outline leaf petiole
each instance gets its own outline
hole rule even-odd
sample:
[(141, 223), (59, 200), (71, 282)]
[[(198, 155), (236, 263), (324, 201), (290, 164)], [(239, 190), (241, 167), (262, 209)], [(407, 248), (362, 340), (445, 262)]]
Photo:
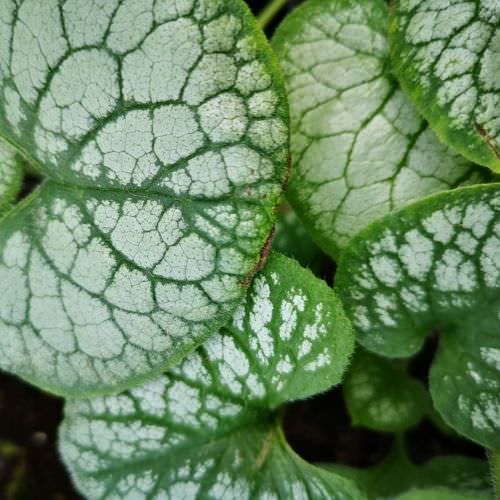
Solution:
[(263, 9), (259, 14), (257, 18), (258, 18), (259, 23), (264, 30), (274, 18), (281, 10), (286, 4), (288, 0), (271, 0)]

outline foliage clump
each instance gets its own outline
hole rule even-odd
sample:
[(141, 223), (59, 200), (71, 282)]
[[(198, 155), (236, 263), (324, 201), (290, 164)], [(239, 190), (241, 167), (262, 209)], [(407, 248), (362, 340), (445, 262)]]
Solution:
[[(285, 17), (269, 42), (243, 0), (111, 0), (105, 3), (68, 0), (4, 0), (0, 12), (0, 368), (67, 400), (58, 439), (61, 456), (78, 490), (90, 499), (247, 498), (276, 499), (444, 499), (493, 498), (486, 460), (451, 455), (415, 465), (405, 446), (405, 432), (427, 417), (446, 433), (461, 435), (488, 450), (493, 481), (500, 482), (500, 189), (495, 173), (500, 171), (500, 80), (499, 75), (500, 5), (486, 0), (456, 2), (397, 0), (389, 7), (383, 0), (307, 0)], [(300, 458), (287, 443), (282, 421), (285, 404), (323, 392), (343, 381), (343, 395), (353, 424), (396, 436), (392, 450), (384, 462), (364, 470), (333, 463), (311, 465)], [(410, 363), (432, 331), (440, 343), (426, 381), (413, 377)], [(22, 178), (28, 171), (42, 178), (39, 186), (21, 201)], [(273, 0), (260, 18), (267, 23), (287, 2)]]

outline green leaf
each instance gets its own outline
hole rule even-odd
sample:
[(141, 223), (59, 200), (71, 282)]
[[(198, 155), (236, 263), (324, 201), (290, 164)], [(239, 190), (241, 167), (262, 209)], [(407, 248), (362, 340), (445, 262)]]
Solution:
[(303, 398), (324, 390), (339, 382), (353, 349), (352, 330), (339, 301), (331, 289), (293, 261), (278, 254), (272, 254), (264, 271), (257, 276), (245, 301), (237, 310), (230, 325), (213, 336), (174, 369), (152, 382), (118, 395), (95, 399), (68, 401), (60, 434), (60, 447), (63, 457), (79, 489), (92, 499), (153, 498), (283, 498), (364, 498), (350, 482), (302, 462), (286, 444), (279, 426), (277, 409), (288, 400)]
[(487, 494), (490, 489), (487, 461), (461, 456), (441, 456), (430, 460), (422, 465), (415, 465), (409, 459), (405, 452), (397, 444), (383, 463), (367, 469), (358, 469), (351, 467), (327, 464), (323, 466), (328, 470), (342, 475), (353, 480), (369, 494), (370, 498), (381, 499), (392, 499), (399, 495), (414, 489), (445, 487), (453, 489), (458, 495), (460, 491), (484, 493), (488, 499), (492, 496)]
[(287, 169), (287, 110), (284, 91), (272, 53), (243, 0), (184, 0), (178, 1), (110, 0), (101, 5), (73, 0), (22, 1), (4, 0), (0, 7), (0, 86), (0, 134), (8, 138), (47, 178), (41, 189), (0, 224), (0, 366), (45, 389), (64, 395), (76, 396), (107, 393), (146, 380), (173, 366), (228, 320), (246, 291), (270, 232)]
[(400, 432), (410, 428), (417, 424), (425, 414), (428, 404), (427, 391), (421, 382), (408, 376), (404, 363), (388, 360), (359, 348), (355, 355), (343, 382), (343, 392), (347, 407), (353, 424), (363, 426), (385, 432)]
[(7, 210), (14, 201), (21, 188), (22, 172), (22, 166), (21, 161), (15, 150), (11, 146), (0, 140), (0, 216)]
[(500, 173), (500, 80), (499, 76), (500, 44), (500, 4), (491, 0), (469, 0), (441, 3), (434, 0), (399, 0), (393, 5), (389, 34), (394, 69), (405, 91), (442, 140), (466, 157)]
[(371, 351), (390, 357), (409, 356), (420, 349), (428, 332), (437, 328), (441, 333), (441, 344), (430, 373), (430, 389), (434, 404), (447, 423), (460, 433), (492, 449), (500, 449), (500, 183), (459, 189), (428, 198), (374, 223), (354, 239), (344, 253), (336, 279), (336, 285), (356, 329), (359, 342)]
[(404, 95), (391, 74), (386, 32), (388, 18), (386, 2), (382, 0), (310, 0), (296, 10), (283, 22), (273, 40), (273, 46), (279, 56), (287, 85), (291, 112), (291, 145), (294, 167), (287, 196), (322, 249), (336, 259), (352, 236), (372, 221), (418, 198), (464, 184), (483, 182), (486, 174), (441, 144)]

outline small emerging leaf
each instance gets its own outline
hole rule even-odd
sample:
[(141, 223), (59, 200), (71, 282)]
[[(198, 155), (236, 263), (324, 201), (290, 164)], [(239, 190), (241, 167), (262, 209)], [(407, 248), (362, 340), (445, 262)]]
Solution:
[(395, 71), (405, 91), (442, 140), (469, 159), (500, 173), (500, 2), (492, 0), (463, 0), (459, 2), (438, 2), (434, 0), (399, 0), (394, 3), (390, 26), (391, 52)]
[(34, 196), (0, 225), (0, 366), (43, 388), (65, 396), (88, 395), (122, 389), (152, 377), (180, 360), (227, 321), (243, 296), (260, 259), (261, 251), (271, 230), (287, 167), (287, 113), (283, 87), (271, 52), (243, 0), (183, 0), (179, 1), (113, 0), (98, 3), (74, 0), (2, 0), (0, 7), (0, 134), (17, 146), (48, 179)]
[(291, 143), (293, 168), (288, 197), (316, 240), (327, 253), (336, 258), (352, 236), (372, 221), (418, 198), (463, 184), (483, 182), (486, 177), (479, 169), (441, 144), (405, 96), (390, 73), (389, 49), (386, 34), (388, 18), (386, 0), (308, 0), (283, 22), (273, 40), (273, 45), (279, 57), (287, 85), (291, 112)]
[(422, 383), (410, 377), (406, 372), (406, 368), (403, 364), (380, 357), (359, 348), (356, 353), (344, 380), (343, 387), (343, 393), (353, 424), (387, 432), (401, 432), (417, 424), (427, 411), (428, 400), (427, 392)]
[(492, 449), (500, 449), (500, 184), (459, 189), (428, 198), (372, 224), (351, 242), (341, 261), (336, 279), (336, 286), (354, 323), (359, 343), (378, 354), (395, 357), (411, 355), (419, 350), (427, 333), (437, 327), (441, 332), (441, 345), (430, 372), (430, 389), (435, 406), (448, 424), (464, 435)]
[(352, 331), (338, 299), (328, 287), (290, 259), (274, 254), (263, 272), (257, 276), (245, 301), (237, 310), (230, 325), (213, 336), (179, 366), (152, 382), (116, 396), (68, 402), (60, 435), (61, 453), (80, 490), (92, 499), (209, 498), (217, 499), (282, 498), (347, 498), (360, 499), (365, 498), (349, 481), (304, 463), (286, 444), (278, 425), (275, 410), (288, 400), (306, 397), (339, 382), (353, 348)]

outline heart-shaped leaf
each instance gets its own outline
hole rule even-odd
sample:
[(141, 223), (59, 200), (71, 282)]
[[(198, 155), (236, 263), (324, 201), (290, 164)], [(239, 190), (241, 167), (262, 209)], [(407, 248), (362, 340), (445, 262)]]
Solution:
[(353, 480), (362, 487), (373, 499), (391, 499), (410, 490), (443, 487), (452, 489), (456, 492), (469, 492), (484, 493), (487, 498), (491, 498), (488, 464), (485, 460), (461, 456), (441, 456), (430, 460), (421, 465), (416, 465), (410, 461), (406, 452), (398, 442), (383, 463), (367, 469), (358, 469), (351, 467), (327, 464), (323, 465), (327, 470), (341, 474)]
[(336, 280), (336, 286), (355, 325), (358, 340), (365, 347), (379, 354), (393, 357), (408, 356), (419, 350), (427, 333), (436, 328), (441, 331), (441, 345), (430, 372), (430, 389), (434, 404), (447, 423), (464, 435), (492, 449), (500, 449), (500, 183), (459, 189), (428, 198), (374, 223), (352, 240), (341, 260)]
[(14, 149), (3, 141), (0, 141), (0, 215), (14, 202), (16, 197), (20, 190), (22, 177), (22, 164), (19, 157)]
[(245, 301), (237, 310), (230, 325), (213, 336), (173, 370), (152, 382), (116, 396), (68, 402), (60, 434), (62, 455), (79, 489), (90, 498), (122, 499), (171, 498), (242, 498), (365, 498), (349, 481), (307, 464), (297, 457), (287, 445), (279, 425), (277, 410), (286, 401), (309, 396), (339, 382), (353, 348), (353, 334), (339, 300), (327, 286), (293, 261), (274, 253), (263, 272), (256, 277)]
[(143, 0), (111, 0), (98, 4), (73, 0), (4, 0), (0, 8), (0, 86), (0, 134), (9, 138), (48, 178), (34, 196), (0, 225), (0, 366), (48, 390), (65, 395), (86, 395), (124, 388), (160, 373), (165, 367), (173, 365), (226, 322), (244, 294), (271, 229), (287, 168), (287, 113), (283, 88), (270, 50), (243, 0), (187, 0), (179, 2)]
[(469, 159), (500, 173), (500, 3), (490, 0), (462, 0), (458, 2), (441, 2), (434, 0), (399, 0), (393, 4), (390, 26), (391, 53), (395, 71), (405, 91), (442, 140)]
[(387, 6), (384, 0), (310, 0), (296, 10), (283, 22), (272, 42), (280, 60), (287, 85), (291, 112), (291, 147), (294, 166), (288, 197), (312, 234), (324, 251), (336, 258), (352, 236), (370, 222), (420, 197), (463, 184), (480, 182), (484, 175), (479, 169), (441, 144), (407, 99), (390, 73), (389, 53), (386, 36)]
[(403, 363), (390, 360), (359, 349), (356, 353), (343, 382), (343, 392), (347, 407), (353, 424), (362, 426), (386, 432), (400, 432), (412, 427), (419, 422), (426, 412), (428, 405), (428, 393), (421, 382), (409, 376)]

